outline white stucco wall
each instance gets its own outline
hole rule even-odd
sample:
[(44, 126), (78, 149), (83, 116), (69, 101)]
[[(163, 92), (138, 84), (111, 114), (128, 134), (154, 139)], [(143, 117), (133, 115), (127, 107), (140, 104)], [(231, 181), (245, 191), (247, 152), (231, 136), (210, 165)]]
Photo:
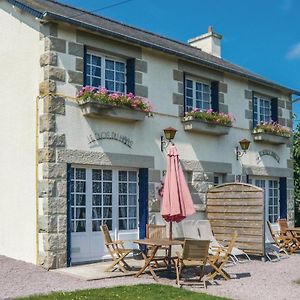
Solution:
[(0, 223), (0, 254), (34, 263), (36, 259), (36, 243), (35, 235), (36, 231), (35, 180), (35, 99), (38, 94), (39, 60), (39, 32), (34, 29), (39, 29), (39, 24), (31, 17), (14, 9), (4, 1), (0, 1), (0, 78), (1, 86), (0, 139), (1, 143), (0, 164), (0, 177), (1, 187), (0, 210), (1, 214)]

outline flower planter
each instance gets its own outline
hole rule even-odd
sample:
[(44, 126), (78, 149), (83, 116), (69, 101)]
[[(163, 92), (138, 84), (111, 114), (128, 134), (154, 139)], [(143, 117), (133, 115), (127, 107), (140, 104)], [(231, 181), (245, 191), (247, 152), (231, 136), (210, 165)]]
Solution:
[(285, 144), (289, 142), (290, 137), (286, 136), (278, 135), (264, 132), (260, 130), (254, 130), (252, 133), (254, 141), (259, 142), (263, 142), (271, 144), (275, 144), (279, 145), (281, 144)]
[(81, 109), (84, 116), (94, 118), (101, 118), (112, 119), (129, 122), (143, 121), (147, 113), (139, 110), (135, 110), (127, 107), (123, 107), (113, 106), (109, 104), (105, 104), (94, 101), (87, 101), (78, 104), (81, 108)]
[(218, 136), (226, 135), (228, 134), (231, 127), (231, 126), (224, 125), (208, 122), (203, 121), (195, 119), (191, 119), (193, 120), (182, 120), (183, 125), (185, 131), (195, 132), (209, 135)]

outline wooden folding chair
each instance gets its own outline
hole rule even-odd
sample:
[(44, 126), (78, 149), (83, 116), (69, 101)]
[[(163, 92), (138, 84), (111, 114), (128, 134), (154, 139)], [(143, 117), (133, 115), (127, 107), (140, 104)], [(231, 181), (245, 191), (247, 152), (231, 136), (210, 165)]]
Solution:
[(123, 272), (126, 273), (128, 269), (129, 270), (131, 269), (129, 265), (124, 260), (127, 255), (131, 252), (132, 252), (132, 249), (125, 249), (124, 246), (124, 241), (118, 240), (113, 241), (110, 235), (109, 230), (106, 224), (102, 225), (100, 228), (103, 234), (104, 239), (104, 243), (107, 249), (111, 256), (113, 261), (111, 265), (104, 271), (114, 271), (115, 268), (117, 268)]
[(183, 267), (190, 266), (200, 266), (199, 282), (203, 282), (205, 288), (206, 286), (206, 282), (201, 280), (204, 274), (204, 269), (207, 262), (208, 256), (208, 252), (210, 241), (208, 240), (191, 240), (185, 239), (184, 243), (182, 255), (179, 253), (177, 253), (178, 257), (175, 261), (176, 275), (176, 282), (180, 287), (180, 280), (181, 274)]
[(287, 236), (283, 234), (279, 231), (275, 231), (272, 227), (271, 223), (268, 221), (267, 220), (267, 225), (274, 241), (275, 243), (283, 252), (287, 254), (291, 254), (295, 252), (296, 251), (294, 243)]
[(281, 234), (287, 237), (291, 242), (292, 245), (293, 243), (292, 249), (293, 247), (294, 252), (298, 250), (300, 250), (300, 243), (297, 237), (297, 234), (291, 230), (289, 228), (287, 221), (287, 219), (278, 219), (278, 222)]
[[(164, 239), (168, 238), (167, 235), (166, 225), (161, 225), (147, 224), (146, 227), (146, 238), (154, 240), (160, 239)], [(156, 267), (159, 267), (159, 261), (163, 262), (165, 266), (166, 265), (167, 267), (168, 261), (168, 255), (169, 247), (165, 246), (162, 246), (158, 251), (162, 250), (166, 253), (163, 255), (158, 255), (152, 260), (155, 264)]]
[(212, 280), (218, 275), (222, 276), (225, 280), (226, 280), (230, 279), (230, 275), (224, 270), (225, 265), (227, 264), (230, 258), (233, 247), (237, 238), (237, 233), (235, 232), (232, 237), (230, 242), (228, 246), (224, 248), (225, 247), (214, 248), (214, 254), (208, 257), (208, 261), (213, 270), (208, 276), (207, 280)]

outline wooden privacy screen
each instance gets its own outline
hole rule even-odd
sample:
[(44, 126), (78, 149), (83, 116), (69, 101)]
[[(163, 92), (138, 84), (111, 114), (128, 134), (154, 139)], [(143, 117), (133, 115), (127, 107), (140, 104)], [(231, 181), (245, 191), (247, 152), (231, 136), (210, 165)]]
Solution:
[(255, 186), (242, 183), (228, 183), (209, 189), (207, 195), (207, 211), (214, 235), (219, 242), (230, 239), (234, 231), (237, 231), (238, 235), (236, 245), (239, 248), (250, 254), (263, 255), (264, 257), (264, 243), (265, 239), (264, 230), (264, 199), (263, 190)]

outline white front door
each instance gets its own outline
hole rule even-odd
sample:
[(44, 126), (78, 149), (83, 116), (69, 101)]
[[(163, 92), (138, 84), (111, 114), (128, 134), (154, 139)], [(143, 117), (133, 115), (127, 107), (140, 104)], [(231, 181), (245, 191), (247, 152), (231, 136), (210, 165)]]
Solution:
[[(138, 238), (138, 174), (137, 170), (130, 170), (95, 168), (89, 168), (73, 167), (71, 170), (71, 185), (70, 189), (71, 197), (71, 263), (99, 260), (107, 257), (107, 253), (100, 230), (100, 225), (105, 224), (109, 227), (111, 235), (113, 239), (128, 240), (133, 240)], [(133, 247), (132, 243), (128, 242), (128, 247)]]
[(277, 179), (273, 179), (257, 178), (253, 177), (250, 179), (250, 183), (263, 189), (264, 190), (265, 206), (265, 212), (266, 220), (270, 221), (272, 223), (276, 223), (280, 215), (279, 186), (279, 180)]

